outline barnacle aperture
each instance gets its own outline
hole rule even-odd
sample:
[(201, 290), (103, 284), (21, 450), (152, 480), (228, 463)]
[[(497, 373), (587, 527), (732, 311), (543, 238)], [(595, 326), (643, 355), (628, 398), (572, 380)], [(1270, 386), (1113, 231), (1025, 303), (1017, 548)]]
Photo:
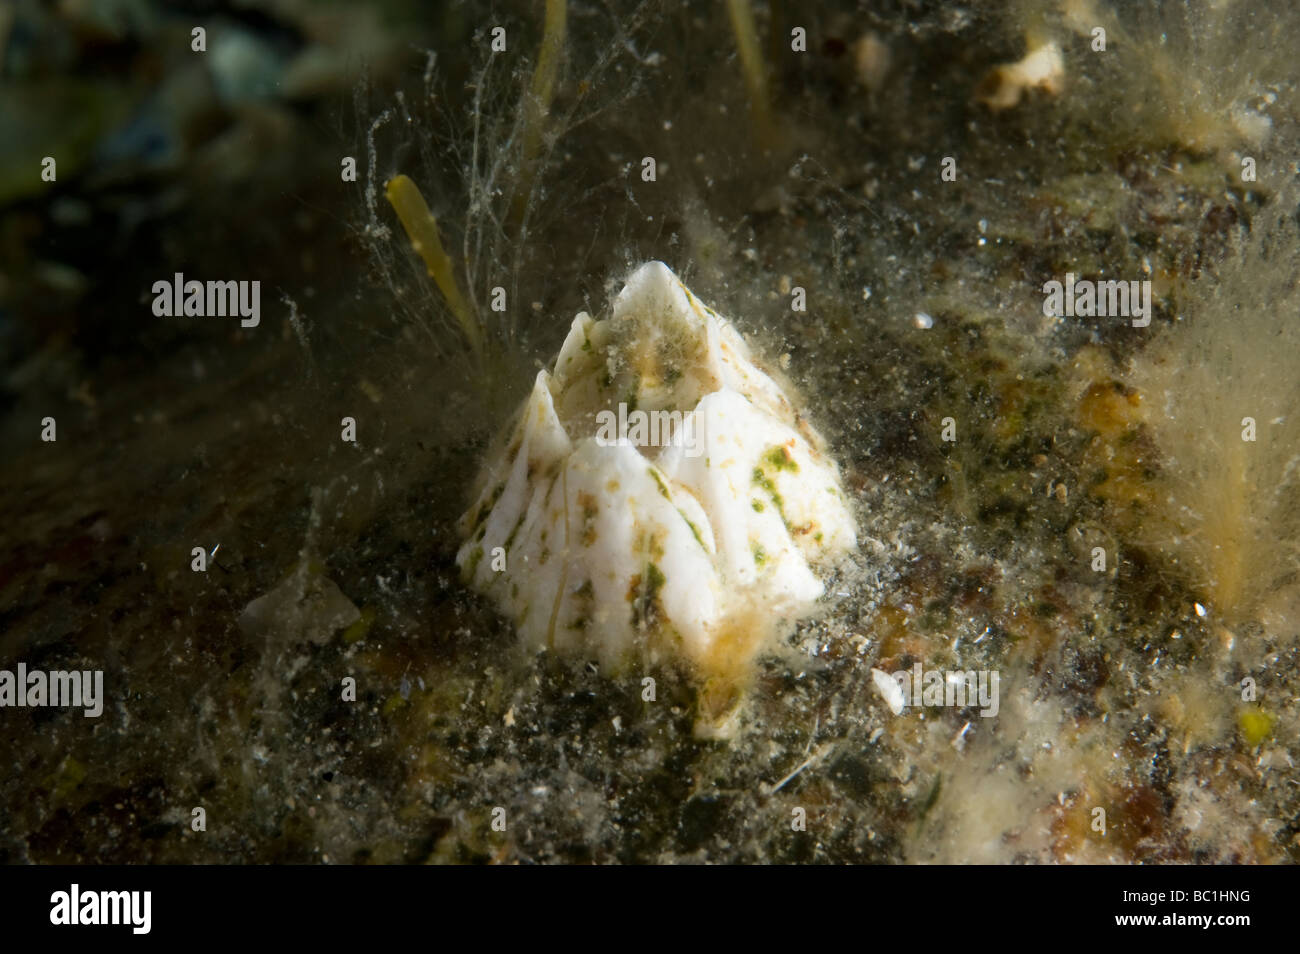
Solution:
[(495, 599), (529, 648), (579, 652), (618, 672), (637, 660), (662, 661), (666, 655), (684, 656), (701, 682), (699, 727), (723, 733), (760, 651), (774, 647), (793, 622), (811, 612), (824, 589), (813, 568), (828, 565), (856, 547), (856, 526), (822, 438), (793, 404), (775, 372), (764, 371), (732, 324), (702, 303), (661, 262), (650, 262), (632, 273), (606, 321), (578, 313), (551, 372), (542, 370), (499, 452), (485, 466), (474, 504), (461, 520), (465, 542), (456, 559), (472, 586)]

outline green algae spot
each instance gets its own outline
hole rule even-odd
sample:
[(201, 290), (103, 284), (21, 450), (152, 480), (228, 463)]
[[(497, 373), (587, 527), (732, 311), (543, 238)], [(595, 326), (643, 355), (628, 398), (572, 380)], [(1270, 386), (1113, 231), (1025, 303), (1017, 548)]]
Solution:
[(595, 496), (579, 492), (578, 502), (582, 510), (583, 528), (581, 539), (583, 546), (590, 547), (596, 542), (597, 535), (594, 523), (599, 510)]
[(522, 513), (520, 517), (509, 535), (503, 545), (504, 549), (508, 551), (523, 523), (527, 513)]
[(1273, 717), (1259, 707), (1249, 707), (1242, 710), (1238, 717), (1238, 724), (1247, 745), (1253, 748), (1261, 744), (1271, 736), (1274, 722)]
[(779, 471), (783, 470), (793, 472), (798, 472), (799, 468), (797, 463), (791, 455), (787, 447), (783, 445), (776, 445), (764, 455), (764, 460), (769, 465)]
[(698, 528), (679, 508), (678, 512), (691, 530), (696, 541), (702, 549), (707, 549), (704, 544)]
[(476, 546), (471, 552), (468, 562), (465, 568), (465, 580), (473, 580), (476, 575), (477, 568), (484, 554), (482, 546)]
[[(374, 622), (377, 617), (377, 609), (373, 606), (367, 606), (361, 609), (360, 617), (343, 632), (342, 637), (345, 646), (364, 640)], [(481, 547), (479, 551), (481, 556)]]
[(662, 496), (671, 502), (671, 495), (665, 483), (655, 467), (652, 466), (648, 468), (648, 472), (654, 480), (658, 487)]
[(489, 496), (479, 507), (475, 512), (475, 516), (470, 523), (471, 527), (479, 528), (478, 538), (481, 539), (487, 518), (504, 491), (506, 482), (499, 483)]
[(629, 597), (632, 603), (632, 621), (635, 626), (653, 625), (661, 615), (658, 600), (660, 592), (667, 579), (655, 563), (647, 563), (644, 573), (633, 578), (629, 590)]
[(783, 500), (771, 479), (761, 467), (755, 467), (752, 476), (752, 482), (766, 492), (771, 498), (773, 503), (781, 514), (783, 522), (787, 522), (784, 513)]
[(666, 581), (666, 578), (656, 564), (648, 562), (646, 570), (646, 585), (648, 598), (652, 599), (656, 599), (660, 590)]

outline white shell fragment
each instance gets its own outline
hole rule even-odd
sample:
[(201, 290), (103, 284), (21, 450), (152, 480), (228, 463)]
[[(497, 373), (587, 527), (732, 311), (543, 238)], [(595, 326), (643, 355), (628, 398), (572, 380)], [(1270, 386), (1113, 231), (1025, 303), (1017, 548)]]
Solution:
[(636, 269), (615, 301), (608, 321), (577, 314), (551, 374), (541, 370), (503, 451), (486, 465), (477, 500), (463, 519), (458, 565), (475, 588), (495, 598), (529, 648), (579, 651), (616, 670), (636, 657), (683, 656), (696, 667), (722, 709), (743, 683), (756, 655), (812, 609), (824, 590), (813, 568), (828, 564), (856, 547), (856, 529), (833, 462), (824, 454), (822, 440), (728, 321), (698, 301), (663, 263), (651, 262)]
[(905, 706), (905, 698), (899, 682), (889, 674), (877, 668), (872, 668), (871, 674), (875, 687), (883, 698), (894, 715), (900, 714)]
[(1053, 41), (1033, 47), (1020, 61), (998, 66), (984, 78), (976, 95), (978, 99), (993, 111), (998, 112), (1015, 107), (1026, 92), (1036, 89), (1052, 97), (1059, 96), (1064, 86), (1064, 61), (1060, 47)]

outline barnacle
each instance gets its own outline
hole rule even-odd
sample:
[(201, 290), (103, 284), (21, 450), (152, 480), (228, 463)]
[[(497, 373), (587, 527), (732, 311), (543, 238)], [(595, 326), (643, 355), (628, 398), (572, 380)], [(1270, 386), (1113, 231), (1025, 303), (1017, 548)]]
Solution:
[(699, 730), (724, 733), (758, 654), (774, 646), (791, 622), (809, 614), (824, 590), (813, 568), (827, 565), (856, 547), (856, 525), (823, 441), (728, 321), (701, 303), (661, 262), (650, 262), (632, 273), (606, 321), (578, 313), (551, 372), (540, 371), (502, 450), (485, 468), (475, 502), (461, 522), (465, 539), (457, 563), (473, 586), (496, 600), (529, 648), (585, 653), (615, 671), (636, 660), (685, 658), (701, 681)]

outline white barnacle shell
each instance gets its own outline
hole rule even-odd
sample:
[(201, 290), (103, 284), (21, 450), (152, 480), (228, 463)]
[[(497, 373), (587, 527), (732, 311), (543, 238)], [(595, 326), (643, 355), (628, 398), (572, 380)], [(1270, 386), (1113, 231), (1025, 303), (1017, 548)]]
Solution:
[(540, 371), (503, 450), (485, 467), (477, 500), (462, 520), (465, 542), (456, 560), (472, 586), (495, 599), (529, 648), (579, 651), (615, 671), (637, 657), (684, 656), (703, 680), (702, 719), (731, 710), (756, 656), (813, 609), (824, 589), (814, 570), (856, 548), (855, 525), (833, 461), (825, 454), (823, 441), (728, 321), (700, 302), (662, 262), (650, 262), (632, 273), (606, 321), (577, 314), (551, 373)]

